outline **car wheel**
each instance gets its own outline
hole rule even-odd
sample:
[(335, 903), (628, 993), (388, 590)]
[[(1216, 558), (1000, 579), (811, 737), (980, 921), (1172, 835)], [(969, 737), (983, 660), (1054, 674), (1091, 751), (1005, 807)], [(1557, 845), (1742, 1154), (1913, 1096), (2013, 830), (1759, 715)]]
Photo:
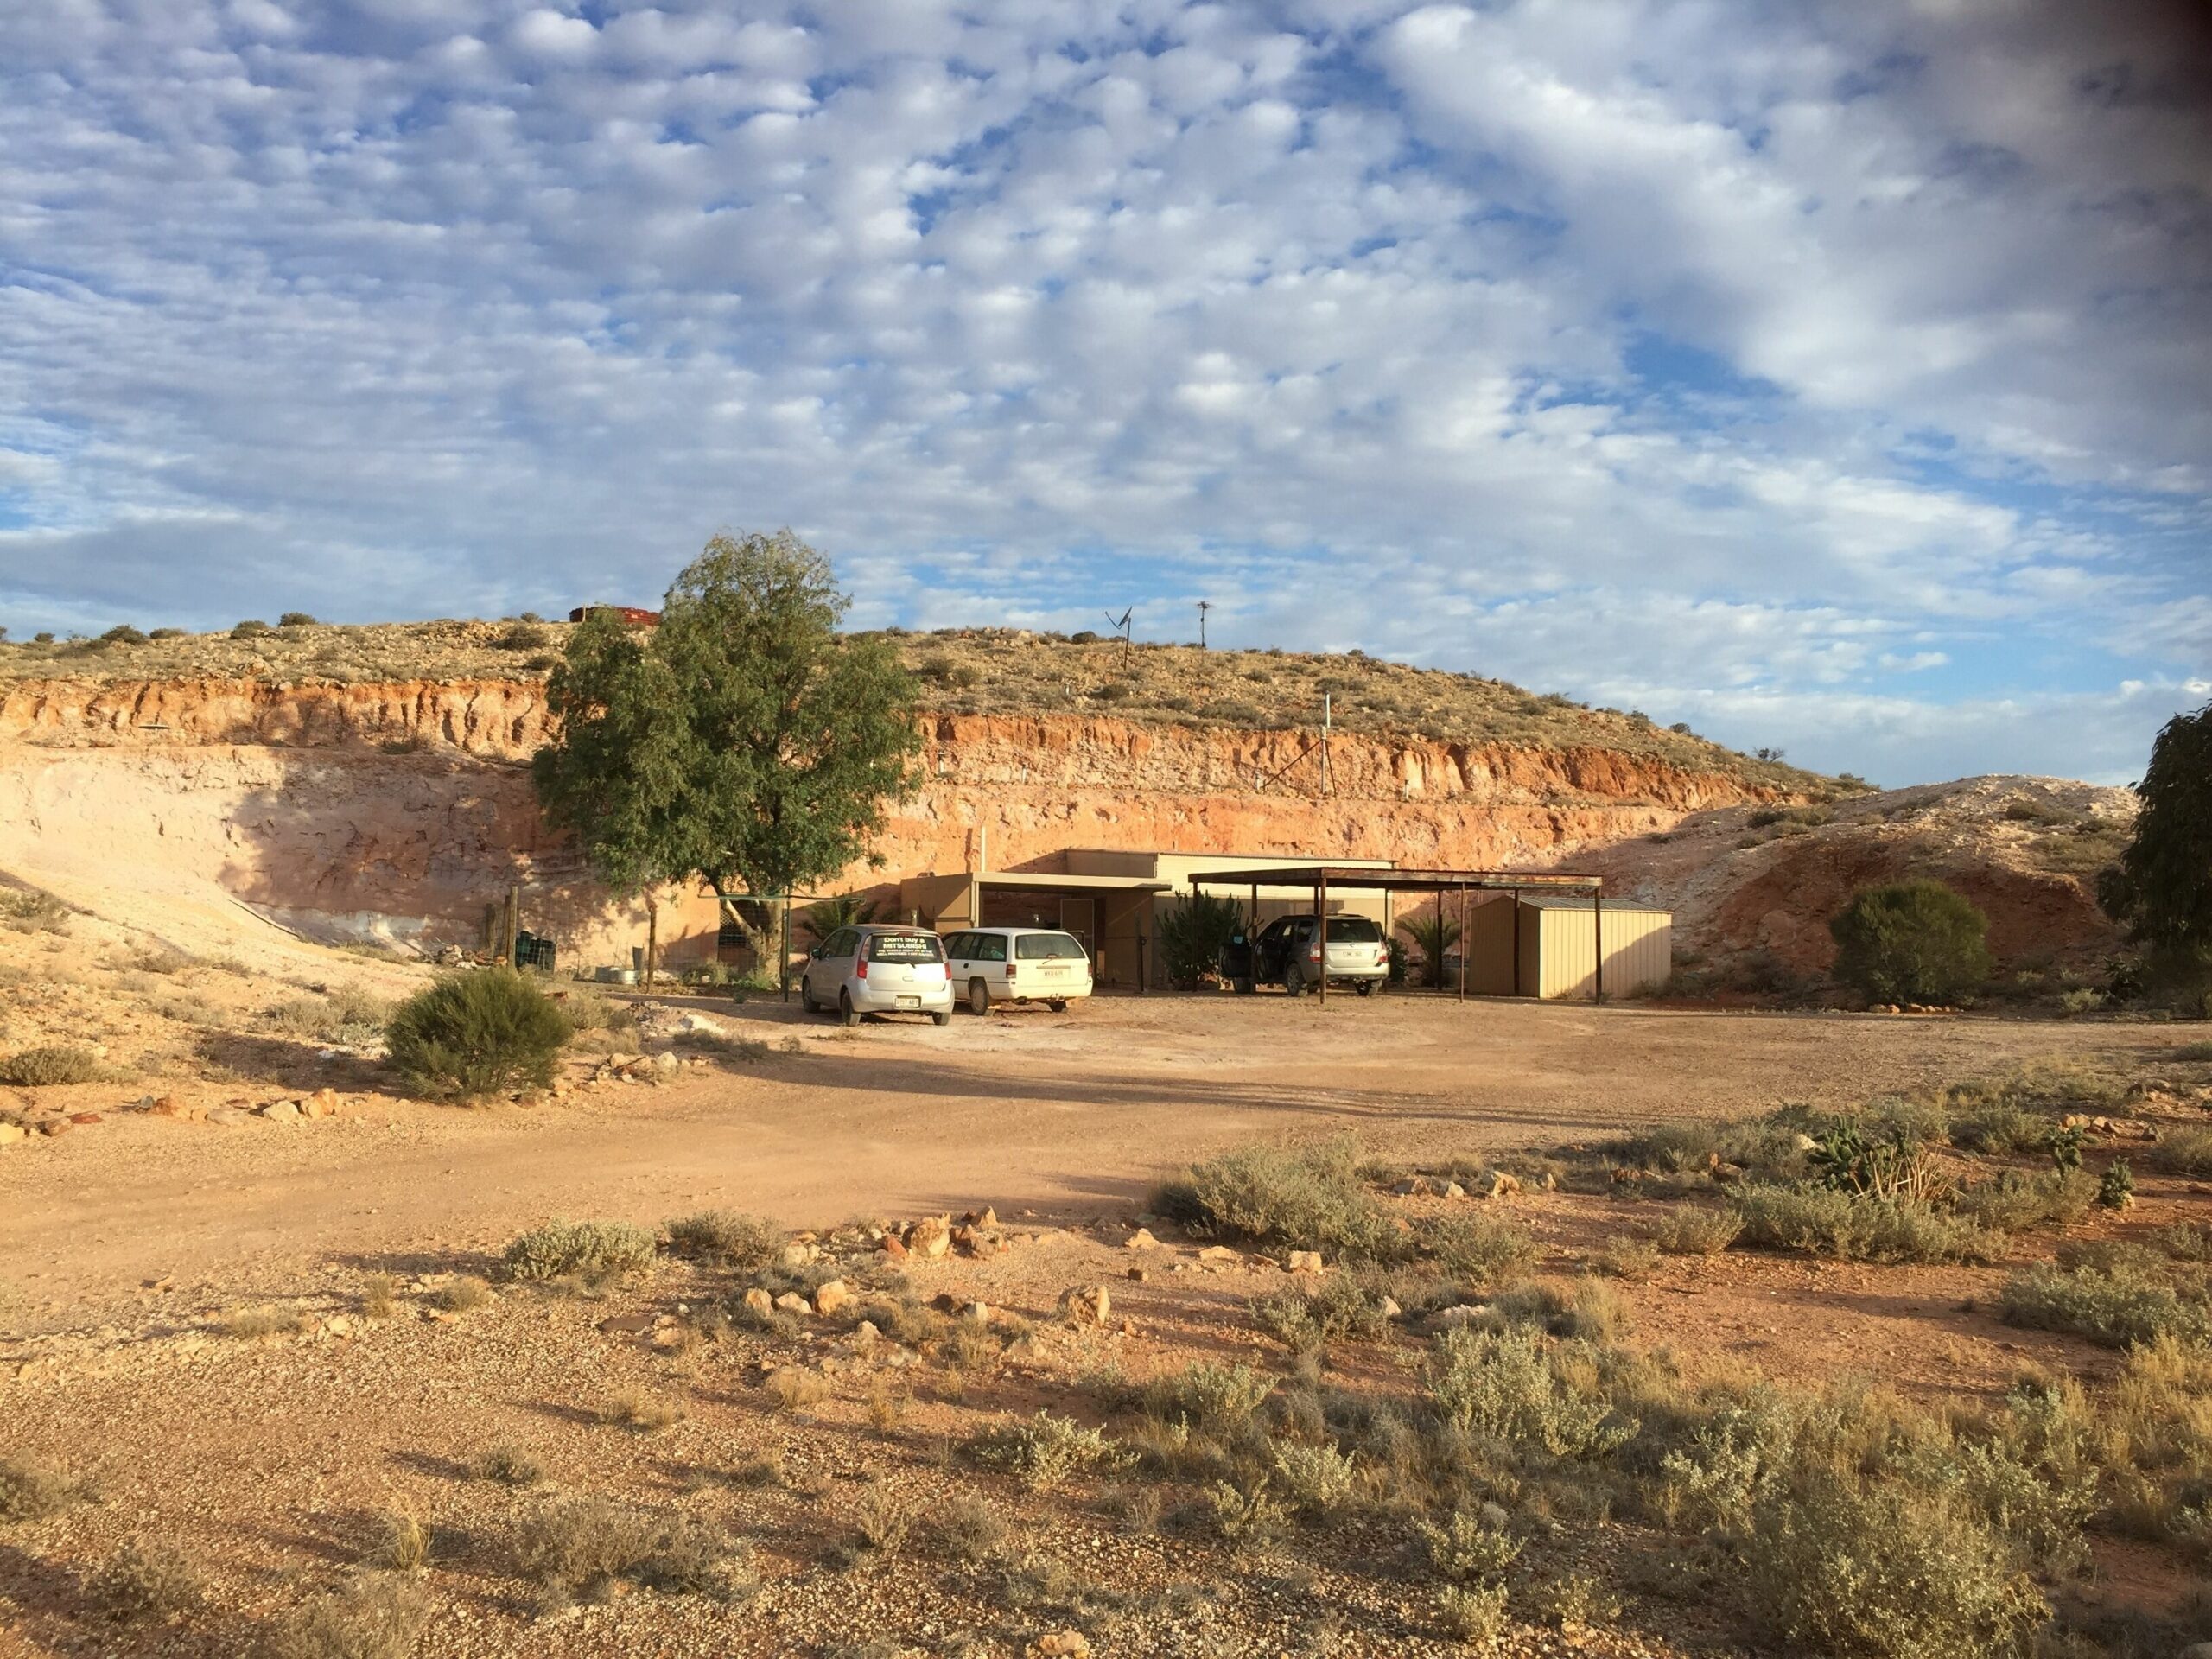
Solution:
[(1291, 963), (1285, 969), (1284, 985), (1286, 995), (1294, 998), (1302, 996), (1306, 991), (1306, 981), (1303, 970), (1297, 963)]
[(1050, 1000), (1047, 1006), (1051, 1011), (1057, 1014), (1065, 1013), (1069, 1006), (1067, 1000)]
[(1255, 993), (1256, 984), (1253, 979), (1247, 977), (1237, 979), (1235, 982), (1235, 991), (1240, 995), (1252, 995)]
[(809, 981), (802, 975), (799, 988), (799, 1000), (803, 1013), (810, 1016), (818, 1013), (820, 1009), (813, 996)]
[(990, 994), (985, 982), (979, 977), (970, 981), (968, 989), (967, 1002), (971, 1013), (979, 1016), (988, 1014), (990, 1007)]
[(839, 1010), (842, 1024), (849, 1027), (856, 1027), (860, 1019), (859, 1011), (855, 1007), (849, 991), (841, 991), (839, 996)]
[(1355, 986), (1356, 994), (1362, 997), (1367, 997), (1372, 995), (1376, 988), (1376, 982), (1371, 980), (1363, 980), (1357, 982)]
[(933, 1026), (943, 1027), (948, 1025), (951, 1017), (949, 1010), (931, 1013), (930, 1016)]

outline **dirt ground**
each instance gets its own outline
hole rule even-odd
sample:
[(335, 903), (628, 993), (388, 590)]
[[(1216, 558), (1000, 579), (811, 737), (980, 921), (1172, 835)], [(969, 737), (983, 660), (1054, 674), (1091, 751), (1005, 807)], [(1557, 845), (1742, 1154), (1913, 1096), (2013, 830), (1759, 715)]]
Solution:
[[(1014, 1009), (937, 1028), (918, 1020), (873, 1020), (850, 1033), (776, 1002), (697, 1004), (736, 1033), (800, 1039), (804, 1052), (686, 1073), (670, 1085), (605, 1085), (557, 1104), (461, 1111), (359, 1088), (377, 1075), (342, 1058), (320, 1063), (312, 1044), (266, 1044), (257, 1060), (288, 1084), (83, 1085), (39, 1093), (105, 1120), (84, 1132), (0, 1148), (0, 1329), (53, 1332), (282, 1286), (334, 1257), (488, 1247), (550, 1216), (592, 1216), (654, 1224), (673, 1214), (719, 1206), (761, 1213), (794, 1226), (983, 1205), (1065, 1224), (1135, 1213), (1154, 1182), (1191, 1158), (1235, 1143), (1357, 1132), (1376, 1154), (1407, 1160), (1570, 1141), (1656, 1122), (1740, 1116), (1789, 1101), (1837, 1105), (1986, 1072), (2014, 1060), (2089, 1054), (2153, 1057), (2184, 1040), (2179, 1028), (2151, 1025), (1669, 1010), (1453, 1000), (1413, 995), (1370, 1001), (1211, 997), (1101, 998), (1065, 1016)], [(255, 1119), (229, 1129), (116, 1111), (153, 1087), (192, 1101), (263, 1103), (326, 1079), (349, 1100), (336, 1118), (282, 1126)]]
[[(962, 1446), (1044, 1406), (1096, 1420), (1101, 1378), (1157, 1376), (1198, 1358), (1284, 1368), (1248, 1308), (1297, 1281), (1258, 1251), (1219, 1260), (1147, 1209), (1159, 1179), (1222, 1147), (1356, 1134), (1377, 1159), (1414, 1166), (1592, 1140), (1656, 1122), (1743, 1116), (1792, 1099), (1838, 1107), (2048, 1058), (2152, 1074), (2195, 1033), (2161, 1025), (1474, 1003), (1406, 995), (1376, 1001), (1106, 997), (1064, 1016), (1020, 1011), (841, 1029), (774, 1002), (686, 1001), (766, 1051), (701, 1052), (666, 1084), (594, 1082), (540, 1104), (465, 1109), (398, 1098), (369, 1061), (276, 1038), (257, 1039), (215, 1077), (38, 1090), (42, 1101), (101, 1121), (0, 1147), (0, 1451), (66, 1469), (94, 1498), (0, 1531), (0, 1655), (347, 1656), (724, 1656), (1442, 1654), (1468, 1651), (1440, 1627), (1402, 1524), (1363, 1510), (1303, 1546), (1235, 1547), (1116, 1483), (1082, 1479), (1046, 1493), (977, 1471)], [(2108, 1376), (2118, 1357), (2072, 1338), (2006, 1327), (1990, 1310), (2010, 1263), (1878, 1268), (1734, 1251), (1660, 1260), (1622, 1290), (1630, 1341), (1702, 1372), (1746, 1367), (1812, 1386), (1854, 1372), (1931, 1402), (1992, 1402), (2026, 1369)], [(660, 1224), (709, 1208), (757, 1212), (798, 1229), (990, 1207), (1007, 1250), (856, 1274), (994, 1313), (990, 1357), (966, 1364), (809, 1317), (768, 1333), (703, 1320), (734, 1293), (726, 1274), (668, 1257), (613, 1286), (557, 1293), (497, 1281), (498, 1251), (518, 1231), (556, 1216)], [(581, 1494), (729, 1530), (750, 1540), (760, 1589), (741, 1604), (646, 1591), (548, 1614), (514, 1575), (512, 1540), (531, 1515)], [(1605, 1628), (1546, 1627), (1517, 1615), (1496, 1652), (1643, 1659), (1740, 1650), (1741, 1632), (1701, 1605), (1667, 1600), (1673, 1544), (1605, 1517), (1548, 1514), (1534, 1494), (1515, 1517), (1535, 1572), (1636, 1587), (1634, 1605)], [(394, 1512), (428, 1520), (427, 1627), (405, 1648), (257, 1647), (291, 1608), (343, 1584), (403, 1582), (353, 1567)], [(208, 1577), (211, 1607), (174, 1624), (116, 1628), (100, 1614), (95, 1569), (130, 1539), (180, 1544)], [(1565, 1281), (1656, 1208), (1633, 1195), (1531, 1190), (1491, 1205), (1535, 1236), (1538, 1272)], [(333, 1117), (213, 1125), (128, 1109), (152, 1087), (187, 1108), (296, 1097), (321, 1082), (340, 1098)], [(2162, 1608), (2180, 1592), (2170, 1561), (2104, 1548), (2096, 1594)], [(1332, 1357), (1345, 1385), (1403, 1392), (1420, 1370), (1419, 1346), (1384, 1340)], [(2145, 1176), (2126, 1229), (2139, 1231), (2212, 1210), (2202, 1185)], [(962, 1554), (944, 1520), (958, 1503), (983, 1505), (1006, 1541)], [(482, 1476), (494, 1446), (543, 1465), (549, 1478), (524, 1491)], [(1064, 1290), (1109, 1287), (1111, 1317), (1087, 1327), (1057, 1316)], [(442, 1306), (456, 1274), (494, 1280), (480, 1306)], [(912, 1520), (911, 1539), (860, 1550), (887, 1512)], [(775, 1378), (803, 1370), (819, 1395), (782, 1401)], [(238, 1312), (271, 1309), (271, 1329), (241, 1334)], [(372, 1308), (372, 1275), (388, 1275), (394, 1305)], [(1139, 1224), (1158, 1230), (1158, 1249), (1130, 1249)], [(1396, 1200), (1414, 1217), (1447, 1200)]]

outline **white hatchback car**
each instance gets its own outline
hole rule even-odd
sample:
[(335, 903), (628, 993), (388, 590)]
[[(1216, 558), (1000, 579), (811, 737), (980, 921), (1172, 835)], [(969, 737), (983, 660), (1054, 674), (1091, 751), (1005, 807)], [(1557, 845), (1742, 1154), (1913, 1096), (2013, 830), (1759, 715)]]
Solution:
[(1092, 964), (1078, 939), (1058, 930), (1013, 926), (969, 930), (948, 935), (945, 943), (949, 978), (956, 995), (964, 998), (970, 1011), (982, 1015), (996, 1002), (1043, 1002), (1055, 1012), (1064, 1011), (1071, 1001), (1090, 997), (1093, 988)]
[(938, 1026), (949, 1022), (954, 995), (940, 937), (926, 928), (861, 925), (840, 928), (810, 953), (800, 979), (800, 1001), (805, 1011), (835, 1010), (846, 1026), (855, 1025), (862, 1014), (899, 1012), (926, 1013)]

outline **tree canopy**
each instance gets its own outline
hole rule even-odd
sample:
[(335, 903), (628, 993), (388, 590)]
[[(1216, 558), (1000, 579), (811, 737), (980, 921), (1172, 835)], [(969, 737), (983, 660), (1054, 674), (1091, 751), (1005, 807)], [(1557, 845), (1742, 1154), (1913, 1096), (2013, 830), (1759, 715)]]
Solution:
[(2109, 915), (2126, 927), (2132, 940), (2164, 951), (2202, 956), (2212, 951), (2212, 703), (2193, 713), (2176, 715), (2159, 732), (2139, 791), (2140, 807), (2131, 843), (2099, 883), (2099, 899)]
[(533, 779), (547, 817), (575, 834), (596, 873), (626, 893), (697, 876), (724, 897), (741, 890), (762, 897), (785, 894), (828, 880), (869, 852), (885, 801), (905, 787), (919, 741), (911, 678), (885, 641), (842, 636), (836, 629), (848, 607), (825, 556), (787, 532), (715, 537), (668, 591), (658, 627), (635, 631), (610, 612), (595, 612), (578, 626), (548, 685), (558, 735), (533, 758)]
[(1859, 892), (1829, 925), (1839, 949), (1833, 969), (1837, 980), (1859, 988), (1876, 1002), (1948, 1002), (1979, 986), (1992, 970), (1985, 940), (1986, 918), (1969, 899), (1939, 882), (1915, 880)]

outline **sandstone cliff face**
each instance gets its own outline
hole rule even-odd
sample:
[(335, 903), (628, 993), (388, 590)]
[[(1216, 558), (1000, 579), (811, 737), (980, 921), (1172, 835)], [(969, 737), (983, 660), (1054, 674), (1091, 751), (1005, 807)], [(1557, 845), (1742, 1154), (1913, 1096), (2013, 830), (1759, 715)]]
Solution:
[[(91, 866), (141, 873), (155, 887), (195, 883), (276, 911), (429, 918), (439, 932), (471, 938), (486, 904), (518, 880), (529, 885), (538, 924), (608, 956), (630, 936), (632, 912), (608, 906), (537, 817), (523, 762), (549, 732), (542, 685), (496, 681), (340, 685), (199, 681), (92, 685), (24, 682), (0, 696), (0, 863), (26, 872), (73, 874), (80, 894), (94, 890)], [(840, 886), (883, 885), (907, 874), (966, 868), (986, 836), (993, 868), (1052, 868), (1070, 847), (1390, 858), (1405, 864), (1494, 868), (1561, 857), (1669, 827), (1686, 814), (1766, 798), (1723, 774), (1690, 772), (1603, 748), (1548, 750), (1338, 735), (1331, 742), (1326, 794), (1308, 733), (1168, 728), (1096, 718), (939, 715), (927, 718), (916, 789), (889, 809), (878, 869), (855, 868)], [(715, 925), (712, 902), (692, 898), (664, 912), (664, 937), (705, 938)]]

